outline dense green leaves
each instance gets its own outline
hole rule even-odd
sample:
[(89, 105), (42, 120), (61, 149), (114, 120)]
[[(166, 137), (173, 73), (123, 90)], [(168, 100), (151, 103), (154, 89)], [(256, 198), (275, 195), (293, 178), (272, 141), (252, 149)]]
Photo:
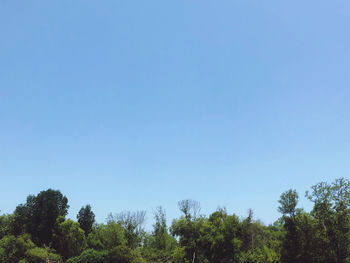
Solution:
[(113, 215), (109, 213), (107, 220), (108, 223), (114, 223), (122, 226), (126, 241), (128, 246), (135, 249), (140, 245), (144, 238), (145, 232), (143, 227), (145, 220), (146, 211), (140, 211), (134, 212), (126, 211)]
[(151, 234), (146, 236), (143, 244), (142, 253), (143, 257), (149, 262), (168, 262), (169, 260), (174, 263), (174, 258), (173, 253), (177, 246), (177, 242), (175, 238), (169, 234), (166, 222), (166, 217), (164, 209), (158, 207), (154, 215), (155, 219), (155, 223), (153, 226), (153, 230)]
[(101, 251), (97, 251), (93, 249), (86, 249), (81, 255), (71, 258), (66, 262), (69, 263), (107, 263), (108, 259), (109, 252), (106, 250)]
[(0, 241), (0, 263), (17, 263), (22, 259), (24, 258), (26, 251), (35, 247), (33, 242), (30, 239), (28, 235), (25, 235), (16, 237), (12, 235), (11, 235), (3, 237)]
[(48, 262), (57, 263), (61, 263), (62, 261), (60, 255), (54, 253), (47, 248), (42, 248), (36, 247), (28, 250), (27, 251), (25, 255), (25, 259), (20, 261), (19, 263), (41, 263)]
[(39, 245), (49, 245), (51, 241), (56, 220), (60, 216), (66, 216), (69, 207), (68, 204), (68, 199), (59, 191), (50, 189), (41, 192), (36, 196), (32, 195), (28, 196), (26, 204), (17, 206), (17, 207), (14, 213), (13, 228), (13, 233), (16, 235), (21, 234), (26, 231), (31, 235), (34, 242)]
[(59, 252), (63, 259), (67, 259), (71, 257), (78, 256), (86, 246), (86, 243), (84, 231), (79, 227), (79, 223), (75, 222), (71, 220), (66, 220), (65, 221), (63, 217), (59, 217), (56, 222), (53, 239), (54, 248)]
[(87, 235), (92, 231), (92, 227), (95, 221), (95, 214), (92, 212), (91, 207), (90, 205), (86, 205), (86, 206), (81, 208), (77, 216), (77, 218), (81, 228), (85, 231), (85, 235)]
[(173, 220), (171, 226), (167, 227), (165, 210), (159, 207), (154, 214), (155, 222), (151, 231), (146, 232), (144, 228), (145, 211), (119, 213), (109, 215), (106, 224), (96, 224), (94, 214), (89, 205), (82, 207), (77, 216), (77, 222), (66, 218), (68, 210), (68, 199), (58, 191), (50, 189), (28, 197), (25, 204), (18, 205), (13, 213), (0, 216), (0, 263), (162, 263), (334, 263), (350, 263), (350, 180), (340, 178), (331, 183), (322, 182), (311, 187), (311, 191), (306, 193), (306, 197), (314, 204), (312, 210), (307, 212), (298, 207), (298, 193), (294, 190), (285, 191), (280, 197), (278, 210), (283, 216), (272, 225), (266, 226), (258, 220), (254, 219), (252, 209), (246, 218), (240, 218), (221, 208), (207, 216), (201, 215), (199, 202), (189, 199), (183, 200), (178, 203), (182, 216)]
[(305, 194), (314, 203), (314, 207), (310, 214), (316, 219), (315, 227), (315, 231), (319, 237), (315, 241), (317, 244), (316, 250), (323, 255), (319, 260), (319, 262), (326, 262), (333, 263), (346, 262), (350, 261), (350, 181), (342, 178), (336, 180), (331, 184), (324, 182), (312, 186), (312, 191)]
[(110, 223), (106, 224), (97, 225), (89, 235), (88, 238), (88, 246), (92, 248), (97, 250), (112, 249), (117, 246), (124, 245), (126, 245), (127, 242), (124, 231), (121, 225), (117, 223), (113, 222), (108, 222)]
[(13, 216), (7, 215), (1, 215), (0, 218), (0, 239), (7, 235), (10, 235), (10, 233), (13, 233), (11, 225), (12, 219)]
[(138, 251), (129, 247), (125, 246), (117, 246), (110, 251), (109, 256), (108, 262), (114, 263), (147, 263), (142, 258)]

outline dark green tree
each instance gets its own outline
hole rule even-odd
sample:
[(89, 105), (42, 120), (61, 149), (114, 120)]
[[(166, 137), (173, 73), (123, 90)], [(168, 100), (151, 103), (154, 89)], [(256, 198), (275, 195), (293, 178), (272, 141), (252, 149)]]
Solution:
[(239, 239), (239, 225), (240, 223), (238, 217), (234, 215), (228, 215), (225, 209), (219, 209), (210, 215), (207, 221), (203, 226), (204, 228), (203, 233), (200, 244), (203, 248), (202, 249), (205, 253), (207, 259), (208, 257), (209, 262), (230, 262), (237, 259), (240, 249), (242, 243)]
[(312, 186), (312, 191), (306, 193), (306, 197), (314, 203), (314, 206), (311, 215), (317, 220), (318, 243), (317, 254), (321, 256), (319, 262), (338, 263), (343, 263), (350, 260), (350, 181), (340, 177), (330, 184), (322, 182)]
[(95, 221), (95, 214), (92, 212), (91, 207), (90, 205), (86, 205), (86, 206), (81, 208), (77, 216), (77, 218), (81, 228), (85, 231), (85, 235), (87, 236), (92, 230), (92, 227)]
[(206, 232), (205, 224), (207, 219), (203, 216), (199, 216), (200, 208), (199, 202), (192, 200), (187, 199), (179, 202), (178, 205), (181, 212), (183, 212), (183, 216), (178, 219), (173, 220), (172, 225), (170, 231), (172, 235), (179, 238), (179, 246), (184, 247), (185, 255), (185, 259), (190, 262), (199, 262), (203, 263), (207, 262), (205, 250), (203, 250), (202, 242), (203, 243), (201, 238)]
[(29, 207), (26, 205), (22, 205), (22, 204), (17, 206), (12, 216), (11, 225), (11, 230), (12, 234), (17, 235), (15, 236), (20, 235), (26, 233), (24, 232), (29, 232), (29, 227), (31, 223), (30, 212)]
[(33, 241), (38, 245), (49, 245), (51, 241), (54, 227), (56, 220), (59, 216), (65, 216), (68, 211), (68, 199), (59, 191), (48, 189), (48, 190), (40, 192), (37, 196), (29, 195), (25, 204), (17, 206), (13, 215), (12, 228), (13, 234), (18, 235), (22, 234), (25, 232), (31, 234)]
[(9, 215), (1, 215), (0, 218), (0, 239), (7, 235), (10, 235), (12, 231), (11, 223), (13, 220), (13, 216)]
[(281, 260), (285, 263), (292, 263), (299, 262), (298, 260), (300, 251), (299, 244), (297, 227), (295, 217), (297, 209), (296, 208), (298, 201), (298, 193), (294, 190), (290, 189), (282, 194), (279, 201), (280, 205), (277, 210), (282, 213), (282, 219), (284, 227), (286, 234), (285, 238), (283, 242)]

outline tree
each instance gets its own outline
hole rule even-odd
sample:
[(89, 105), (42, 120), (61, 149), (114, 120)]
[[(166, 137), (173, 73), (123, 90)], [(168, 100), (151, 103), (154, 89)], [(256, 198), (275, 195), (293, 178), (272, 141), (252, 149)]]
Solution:
[(320, 262), (339, 263), (347, 262), (345, 261), (350, 259), (350, 181), (340, 177), (330, 184), (323, 182), (314, 185), (311, 192), (306, 192), (306, 197), (315, 204), (311, 213), (311, 215), (317, 220), (318, 244), (318, 254), (323, 255)]
[(290, 189), (282, 194), (279, 201), (280, 205), (278, 208), (278, 211), (282, 213), (285, 216), (294, 216), (296, 212), (296, 208), (298, 201), (298, 193), (294, 190)]
[(167, 262), (174, 257), (172, 256), (174, 248), (176, 250), (177, 244), (176, 239), (169, 234), (166, 222), (166, 218), (165, 211), (162, 207), (158, 207), (154, 213), (155, 223), (153, 226), (153, 230), (151, 234), (146, 235), (143, 245), (142, 251), (142, 255), (147, 259), (147, 262)]
[(63, 196), (61, 192), (56, 190), (49, 189), (45, 191), (42, 191), (36, 196), (31, 195), (27, 197), (27, 201), (25, 205), (21, 205), (16, 208), (15, 215), (15, 226), (18, 230), (15, 232), (21, 232), (20, 227), (22, 223), (26, 231), (31, 234), (33, 241), (38, 245), (49, 245), (52, 239), (53, 230), (56, 220), (60, 216), (66, 216), (69, 207), (67, 197)]
[(235, 215), (228, 215), (226, 209), (221, 208), (211, 214), (206, 222), (203, 226), (204, 228), (202, 232), (200, 240), (201, 240), (200, 245), (209, 261), (210, 262), (228, 262), (234, 260), (236, 260), (240, 250), (242, 242), (238, 239), (239, 235), (239, 225), (240, 223), (238, 217)]
[[(295, 223), (298, 240), (298, 254), (297, 256), (298, 262), (303, 262), (314, 263), (319, 262), (319, 256), (317, 250), (317, 238), (318, 240), (317, 234), (316, 221), (310, 214), (305, 212), (301, 210), (297, 212), (295, 219)], [(320, 253), (321, 256), (324, 253)]]
[(91, 207), (90, 205), (86, 205), (86, 206), (81, 208), (77, 216), (77, 218), (81, 228), (85, 231), (85, 235), (87, 236), (92, 230), (92, 227), (95, 221), (95, 214), (92, 212)]
[(206, 262), (205, 254), (200, 244), (201, 242), (201, 235), (205, 233), (205, 229), (204, 225), (206, 222), (206, 218), (202, 217), (198, 217), (200, 209), (199, 202), (187, 199), (179, 202), (179, 209), (183, 212), (184, 216), (183, 216), (178, 219), (173, 220), (172, 225), (170, 231), (173, 236), (179, 237), (179, 242), (180, 246), (185, 247), (185, 257), (187, 261), (194, 262)]
[(24, 232), (29, 232), (28, 230), (30, 223), (31, 217), (30, 219), (30, 214), (29, 207), (21, 204), (17, 206), (12, 216), (11, 225), (11, 230), (12, 234), (17, 235), (15, 236), (20, 235), (26, 233)]
[(146, 263), (142, 258), (138, 251), (134, 249), (132, 249), (126, 246), (117, 246), (110, 251), (109, 256), (109, 262), (112, 263)]
[(42, 263), (46, 262), (53, 263), (62, 263), (62, 260), (60, 256), (54, 253), (47, 247), (43, 248), (35, 247), (36, 248), (29, 249), (25, 254), (25, 259), (21, 261), (18, 262), (21, 263)]
[(127, 212), (122, 212), (114, 215), (110, 214), (109, 215), (107, 219), (108, 222), (114, 222), (121, 225), (124, 229), (125, 237), (127, 241), (127, 245), (131, 248), (137, 248), (141, 243), (145, 234), (144, 227), (146, 212), (147, 211), (138, 211), (134, 212), (126, 211)]
[(81, 255), (74, 257), (70, 258), (67, 262), (68, 263), (107, 263), (108, 259), (109, 252), (106, 250), (101, 251), (97, 251), (92, 249), (88, 249), (84, 251), (83, 251)]
[(156, 212), (154, 216), (156, 221), (154, 225), (153, 226), (154, 246), (157, 249), (161, 250), (165, 250), (167, 247), (167, 240), (168, 232), (166, 222), (166, 217), (165, 212), (162, 207), (158, 207)]
[(282, 252), (281, 258), (282, 262), (287, 263), (299, 262), (297, 260), (299, 256), (300, 252), (298, 231), (297, 230), (297, 225), (295, 217), (297, 209), (296, 208), (298, 201), (298, 193), (294, 190), (290, 189), (282, 194), (279, 201), (280, 205), (277, 210), (282, 213), (282, 218), (283, 224), (286, 234), (282, 247), (283, 247)]
[(185, 199), (178, 202), (178, 204), (180, 211), (184, 213), (185, 217), (190, 219), (191, 218), (196, 219), (199, 215), (201, 209), (200, 207), (200, 203), (197, 201), (189, 199)]
[(85, 235), (83, 230), (79, 227), (79, 223), (75, 222), (71, 220), (65, 220), (61, 215), (57, 220), (53, 237), (53, 243), (54, 247), (59, 253), (63, 258), (65, 260), (71, 257), (78, 256), (82, 252), (86, 245)]
[(30, 240), (29, 235), (25, 235), (16, 237), (12, 235), (11, 235), (3, 237), (0, 241), (0, 262), (3, 263), (17, 263), (22, 259), (23, 259), (27, 250), (35, 247), (34, 243)]
[(350, 263), (350, 179), (339, 178), (330, 183), (322, 182), (312, 186), (306, 196), (313, 204), (312, 212), (306, 212), (298, 207), (298, 193), (292, 189), (285, 192), (280, 196), (278, 210), (283, 215), (272, 225), (267, 226), (254, 218), (251, 210), (246, 218), (239, 219), (236, 215), (227, 213), (226, 209), (220, 208), (208, 216), (201, 215), (199, 202), (188, 199), (178, 202), (181, 216), (173, 221), (168, 230), (164, 208), (158, 207), (154, 214), (153, 231), (146, 232), (144, 228), (146, 211), (132, 212), (124, 212), (108, 216), (106, 224), (94, 224), (95, 217), (90, 205), (83, 206), (77, 216), (77, 221), (65, 218), (68, 208), (68, 199), (59, 192), (51, 189), (40, 192), (37, 196), (29, 195), (25, 204), (18, 205), (12, 214), (0, 216), (0, 263), (63, 263), (98, 263), (256, 263)]
[(127, 241), (125, 237), (124, 229), (123, 228), (120, 224), (113, 221), (109, 221), (106, 225), (104, 224), (97, 225), (89, 235), (88, 238), (88, 247), (97, 250), (109, 250), (117, 246), (122, 245), (126, 245)]
[(12, 216), (8, 215), (1, 215), (0, 218), (0, 239), (7, 235), (10, 235), (12, 231), (11, 224), (12, 220)]

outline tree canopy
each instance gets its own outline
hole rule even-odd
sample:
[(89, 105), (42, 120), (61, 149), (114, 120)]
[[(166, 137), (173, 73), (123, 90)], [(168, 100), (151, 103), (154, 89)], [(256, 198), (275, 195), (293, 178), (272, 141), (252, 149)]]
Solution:
[(190, 199), (180, 200), (178, 204), (181, 215), (168, 225), (164, 208), (158, 206), (154, 213), (154, 222), (152, 231), (146, 231), (144, 225), (147, 211), (125, 211), (108, 215), (106, 223), (95, 223), (95, 216), (90, 205), (83, 206), (77, 216), (77, 221), (66, 218), (69, 206), (67, 197), (57, 190), (48, 189), (36, 195), (29, 195), (25, 203), (17, 206), (12, 214), (0, 215), (0, 263), (137, 263), (290, 263), (350, 263), (350, 180), (340, 178), (331, 183), (323, 182), (314, 185), (304, 194), (314, 207), (308, 212), (298, 206), (299, 195), (296, 190), (290, 189), (281, 194), (277, 209), (282, 216), (272, 225), (265, 225), (256, 218), (251, 209), (244, 218), (229, 214), (225, 208), (219, 208), (207, 216), (200, 213), (200, 202)]

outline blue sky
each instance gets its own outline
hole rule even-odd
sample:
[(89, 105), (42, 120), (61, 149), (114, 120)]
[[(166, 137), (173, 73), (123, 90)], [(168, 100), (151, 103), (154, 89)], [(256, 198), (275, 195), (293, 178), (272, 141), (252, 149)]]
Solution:
[(294, 187), (301, 196), (301, 206), (310, 207), (303, 197), (305, 190), (320, 181), (330, 182), (339, 177), (350, 177), (350, 30), (350, 1), (232, 1), (161, 0), (141, 1), (97, 0), (23, 1), (3, 0), (0, 4), (0, 207), (1, 213), (9, 213), (30, 194), (49, 188), (59, 189), (70, 199), (70, 217), (74, 217), (82, 205), (91, 204), (99, 222), (103, 222), (109, 212), (148, 209), (148, 220), (152, 223), (152, 210), (160, 204), (166, 209), (169, 220), (179, 215), (177, 201), (189, 198), (201, 201), (203, 213), (209, 214), (219, 206), (225, 206), (230, 213), (245, 217), (249, 208), (265, 223), (271, 223), (279, 217), (277, 209), (280, 193)]

